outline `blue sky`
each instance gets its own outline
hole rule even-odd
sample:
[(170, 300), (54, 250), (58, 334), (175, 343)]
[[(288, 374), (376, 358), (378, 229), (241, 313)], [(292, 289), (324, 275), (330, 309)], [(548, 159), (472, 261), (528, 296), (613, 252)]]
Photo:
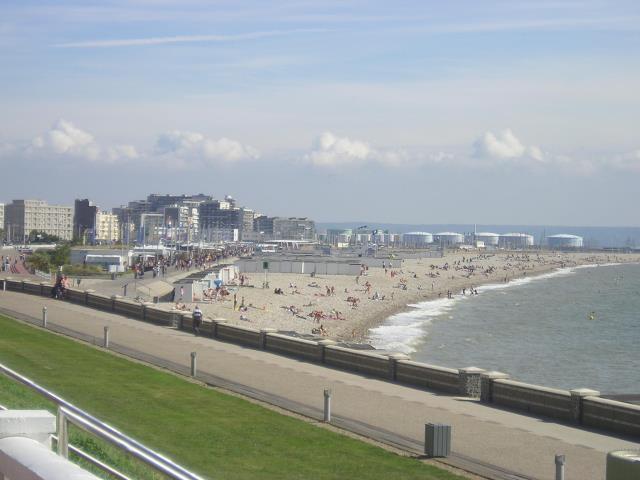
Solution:
[(88, 196), (106, 208), (156, 192), (205, 192), (220, 196), (230, 193), (247, 205), (271, 214), (308, 215), (320, 221), (372, 220), (402, 223), (478, 223), (596, 225), (640, 225), (637, 208), (640, 168), (640, 3), (631, 1), (480, 1), (452, 2), (292, 1), (272, 2), (143, 0), (106, 2), (38, 2), (5, 0), (0, 6), (0, 170), (21, 180), (4, 184), (0, 201), (28, 197), (69, 204), (76, 196)]

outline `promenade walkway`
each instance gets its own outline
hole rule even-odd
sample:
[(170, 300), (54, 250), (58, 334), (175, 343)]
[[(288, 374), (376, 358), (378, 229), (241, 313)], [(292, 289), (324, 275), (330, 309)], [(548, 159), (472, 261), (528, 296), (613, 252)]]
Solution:
[(462, 466), (466, 464), (491, 478), (514, 479), (527, 478), (554, 479), (554, 454), (565, 454), (567, 459), (566, 480), (604, 479), (606, 452), (618, 449), (640, 449), (640, 443), (487, 406), (473, 400), (436, 394), (226, 343), (195, 337), (190, 334), (63, 302), (16, 293), (0, 291), (0, 311), (12, 311), (40, 318), (42, 306), (47, 306), (49, 322), (101, 339), (104, 325), (110, 326), (111, 342), (131, 351), (133, 356), (171, 365), (189, 366), (190, 351), (198, 351), (198, 370), (218, 384), (228, 383), (228, 387), (313, 416), (321, 412), (324, 388), (331, 388), (333, 392), (332, 410), (338, 424), (414, 451), (419, 449), (424, 439), (424, 424), (430, 421), (452, 424), (452, 463)]

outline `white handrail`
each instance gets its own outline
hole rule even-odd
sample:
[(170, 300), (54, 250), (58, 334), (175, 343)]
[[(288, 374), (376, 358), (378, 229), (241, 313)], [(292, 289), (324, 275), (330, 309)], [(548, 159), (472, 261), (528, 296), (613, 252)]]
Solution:
[[(50, 391), (39, 385), (30, 379), (18, 373), (4, 365), (0, 363), (0, 372), (34, 390), (53, 402), (60, 408), (64, 408), (66, 412), (72, 413), (74, 418), (82, 419), (85, 425), (90, 425), (97, 431), (104, 432), (106, 439), (130, 451), (134, 449), (141, 454), (140, 458), (154, 468), (159, 469), (164, 473), (178, 480), (204, 480), (199, 476), (193, 473), (169, 459), (124, 434), (118, 430), (87, 413)], [(62, 443), (65, 439), (59, 439)]]

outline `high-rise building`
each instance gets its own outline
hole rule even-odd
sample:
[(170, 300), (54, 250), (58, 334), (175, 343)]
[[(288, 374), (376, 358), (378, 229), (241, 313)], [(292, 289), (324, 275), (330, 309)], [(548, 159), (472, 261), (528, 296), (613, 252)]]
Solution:
[(254, 231), (262, 236), (258, 238), (273, 239), (273, 222), (274, 218), (263, 215), (259, 215), (254, 218)]
[(275, 240), (315, 240), (315, 222), (305, 217), (273, 217), (273, 236)]
[(138, 242), (144, 245), (153, 244), (158, 244), (165, 235), (165, 230), (164, 213), (145, 213), (141, 215), (141, 222), (137, 238)]
[(5, 205), (4, 226), (7, 238), (13, 242), (24, 242), (32, 231), (41, 231), (58, 237), (63, 240), (71, 240), (73, 236), (73, 208), (69, 206), (48, 205), (45, 201), (37, 200), (13, 200), (11, 204)]
[(93, 243), (93, 241), (96, 236), (96, 215), (98, 212), (98, 207), (87, 199), (76, 199), (74, 204), (73, 227), (73, 238), (85, 242)]
[(243, 239), (243, 234), (248, 237), (254, 230), (254, 219), (255, 213), (253, 210), (236, 206), (235, 200), (231, 196), (226, 196), (224, 200), (213, 200), (201, 203), (199, 207), (199, 218), (201, 237), (207, 241), (235, 241)]
[[(167, 240), (183, 242), (199, 239), (199, 205), (204, 202), (211, 201), (212, 197), (204, 194), (188, 195), (173, 195), (149, 194), (145, 200), (130, 201), (127, 206), (116, 207), (112, 210), (118, 217), (123, 233), (123, 241), (129, 243), (134, 237), (127, 234), (135, 231), (135, 238), (141, 239), (143, 233), (142, 214), (161, 214), (165, 215), (163, 228), (167, 229), (163, 236)], [(153, 222), (159, 222), (155, 216)]]
[(119, 220), (117, 215), (107, 212), (100, 211), (96, 214), (95, 241), (102, 243), (104, 242), (109, 243), (120, 241), (121, 237), (121, 233)]

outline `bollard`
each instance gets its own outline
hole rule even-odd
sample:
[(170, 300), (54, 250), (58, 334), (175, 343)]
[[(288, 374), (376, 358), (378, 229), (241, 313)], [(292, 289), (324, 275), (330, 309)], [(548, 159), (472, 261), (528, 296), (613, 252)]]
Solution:
[(43, 328), (47, 328), (47, 308), (45, 305), (42, 310), (42, 326)]
[(324, 392), (324, 414), (323, 421), (327, 423), (331, 422), (331, 390), (329, 389), (325, 389)]
[(565, 460), (565, 455), (557, 455), (556, 453), (555, 458), (555, 480), (564, 480), (565, 478), (564, 472)]
[(6, 291), (6, 279), (4, 279), (3, 282), (3, 291)]
[(109, 347), (109, 337), (110, 327), (108, 326), (104, 326), (104, 337), (103, 344), (105, 349), (108, 349)]
[(191, 375), (192, 377), (196, 377), (197, 371), (197, 353), (195, 352), (191, 352)]
[(129, 284), (125, 284), (123, 287), (124, 293), (123, 291), (123, 296), (126, 297), (127, 295), (127, 285)]

